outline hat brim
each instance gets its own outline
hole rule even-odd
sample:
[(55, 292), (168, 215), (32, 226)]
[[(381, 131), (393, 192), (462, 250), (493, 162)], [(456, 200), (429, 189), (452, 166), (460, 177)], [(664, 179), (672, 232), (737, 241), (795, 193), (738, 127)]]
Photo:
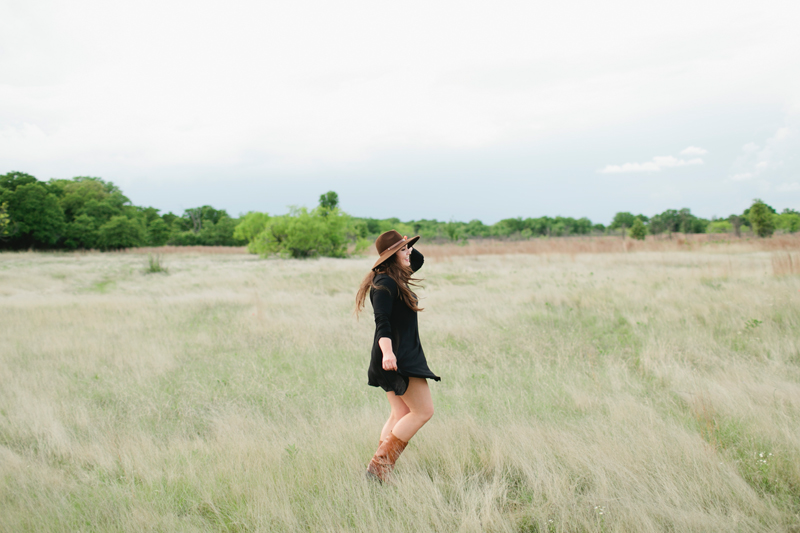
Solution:
[(405, 246), (412, 246), (420, 239), (420, 235), (418, 235), (409, 239), (403, 239), (394, 244), (385, 250), (380, 256), (372, 268), (373, 270), (378, 267)]

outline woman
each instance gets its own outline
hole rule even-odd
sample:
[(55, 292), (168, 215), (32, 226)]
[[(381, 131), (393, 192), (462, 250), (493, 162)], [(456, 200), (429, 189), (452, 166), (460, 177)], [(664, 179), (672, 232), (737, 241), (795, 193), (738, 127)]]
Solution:
[(433, 416), (433, 405), (427, 379), (441, 380), (428, 367), (419, 338), (417, 321), (418, 299), (408, 286), (416, 280), (410, 276), (422, 267), (424, 256), (412, 247), (420, 237), (409, 239), (392, 230), (379, 235), (375, 243), (380, 257), (360, 285), (356, 298), (356, 315), (362, 310), (368, 292), (374, 310), (376, 327), (368, 374), (368, 385), (384, 389), (392, 411), (381, 432), (380, 444), (367, 469), (367, 476), (386, 482), (397, 459), (413, 436)]

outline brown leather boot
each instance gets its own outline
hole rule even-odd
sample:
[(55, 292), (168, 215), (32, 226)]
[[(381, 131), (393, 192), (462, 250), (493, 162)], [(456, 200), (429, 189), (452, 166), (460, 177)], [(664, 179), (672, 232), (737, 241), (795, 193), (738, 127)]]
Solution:
[(367, 472), (367, 477), (376, 478), (382, 482), (387, 482), (391, 472), (397, 459), (406, 447), (408, 443), (399, 439), (391, 432), (388, 437), (382, 441), (378, 449), (368, 465)]

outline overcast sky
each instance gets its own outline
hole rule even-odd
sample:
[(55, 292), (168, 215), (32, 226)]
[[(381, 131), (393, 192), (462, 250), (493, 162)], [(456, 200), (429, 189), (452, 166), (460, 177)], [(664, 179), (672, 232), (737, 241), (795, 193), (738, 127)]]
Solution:
[(315, 206), (321, 192), (336, 190), (345, 211), (358, 216), (496, 221), (512, 216), (584, 216), (607, 224), (617, 210), (651, 214), (684, 206), (703, 217), (741, 212), (757, 196), (779, 209), (800, 207), (800, 4), (797, 0), (644, 2), (640, 0), (533, 2), (474, 1), (217, 1), (1, 0), (0, 5), (0, 174), (17, 169), (43, 179), (93, 175), (115, 182), (134, 203), (174, 212), (207, 203), (235, 215), (252, 210), (283, 213), (288, 205)]

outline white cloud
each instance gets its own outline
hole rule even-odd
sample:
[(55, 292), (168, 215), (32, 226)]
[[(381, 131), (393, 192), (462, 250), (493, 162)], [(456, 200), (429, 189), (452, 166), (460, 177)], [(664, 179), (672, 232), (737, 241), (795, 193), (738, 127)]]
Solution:
[(645, 163), (627, 163), (620, 165), (608, 165), (598, 172), (605, 174), (616, 173), (643, 172), (656, 172), (662, 170), (655, 162), (647, 162)]
[(783, 140), (789, 137), (791, 133), (791, 129), (787, 127), (783, 127), (778, 130), (772, 138), (773, 140), (778, 141)]
[(747, 172), (745, 173), (741, 173), (730, 176), (730, 179), (734, 181), (745, 181), (755, 177), (754, 173)]
[(689, 146), (680, 152), (681, 155), (694, 155), (701, 156), (707, 154), (708, 150), (698, 147), (693, 146)]
[[(44, 157), (57, 163), (80, 152), (87, 165), (99, 159), (157, 167), (257, 160), (265, 165), (290, 159), (290, 166), (368, 158), (374, 154), (420, 147), (430, 150), (492, 146), (506, 142), (526, 143), (531, 137), (624, 123), (711, 102), (738, 106), (753, 95), (772, 103), (796, 97), (800, 72), (796, 68), (800, 37), (790, 17), (782, 16), (785, 0), (763, 0), (756, 24), (750, 2), (725, 3), (725, 17), (719, 17), (721, 3), (677, 0), (664, 8), (637, 11), (637, 24), (630, 24), (630, 1), (581, 2), (579, 18), (572, 7), (556, 3), (543, 17), (537, 5), (521, 2), (411, 2), (398, 9), (394, 4), (359, 0), (276, 2), (241, 1), (234, 7), (212, 2), (140, 0), (132, 10), (127, 2), (30, 0), (23, 2), (0, 2), (0, 122), (17, 147), (15, 162), (33, 165)], [(654, 172), (666, 167), (655, 161), (617, 165), (609, 172)], [(690, 158), (705, 155), (705, 149), (691, 145), (678, 155)], [(46, 144), (25, 132), (24, 123), (39, 129), (47, 138)]]
[(796, 182), (792, 182), (790, 183), (784, 183), (776, 187), (777, 191), (782, 192), (793, 192), (800, 191), (800, 183)]
[(702, 165), (704, 161), (700, 158), (695, 158), (687, 160), (677, 158), (673, 156), (657, 156), (653, 158), (655, 164), (662, 168), (679, 167), (683, 166)]
[(745, 144), (742, 148), (743, 152), (746, 153), (752, 153), (758, 151), (760, 147), (756, 143), (752, 142)]
[(796, 123), (794, 126), (785, 126), (777, 129), (773, 135), (765, 140), (763, 146), (751, 141), (743, 146), (741, 153), (733, 163), (729, 179), (733, 181), (744, 181), (760, 176), (775, 176), (777, 171), (786, 167), (787, 160), (790, 167), (800, 146), (800, 137)]
[(679, 159), (673, 156), (655, 156), (651, 161), (640, 163), (625, 163), (621, 165), (607, 165), (597, 172), (604, 174), (624, 173), (647, 172), (658, 172), (666, 168), (670, 168), (687, 166), (702, 165), (704, 161), (700, 158), (684, 159)]

